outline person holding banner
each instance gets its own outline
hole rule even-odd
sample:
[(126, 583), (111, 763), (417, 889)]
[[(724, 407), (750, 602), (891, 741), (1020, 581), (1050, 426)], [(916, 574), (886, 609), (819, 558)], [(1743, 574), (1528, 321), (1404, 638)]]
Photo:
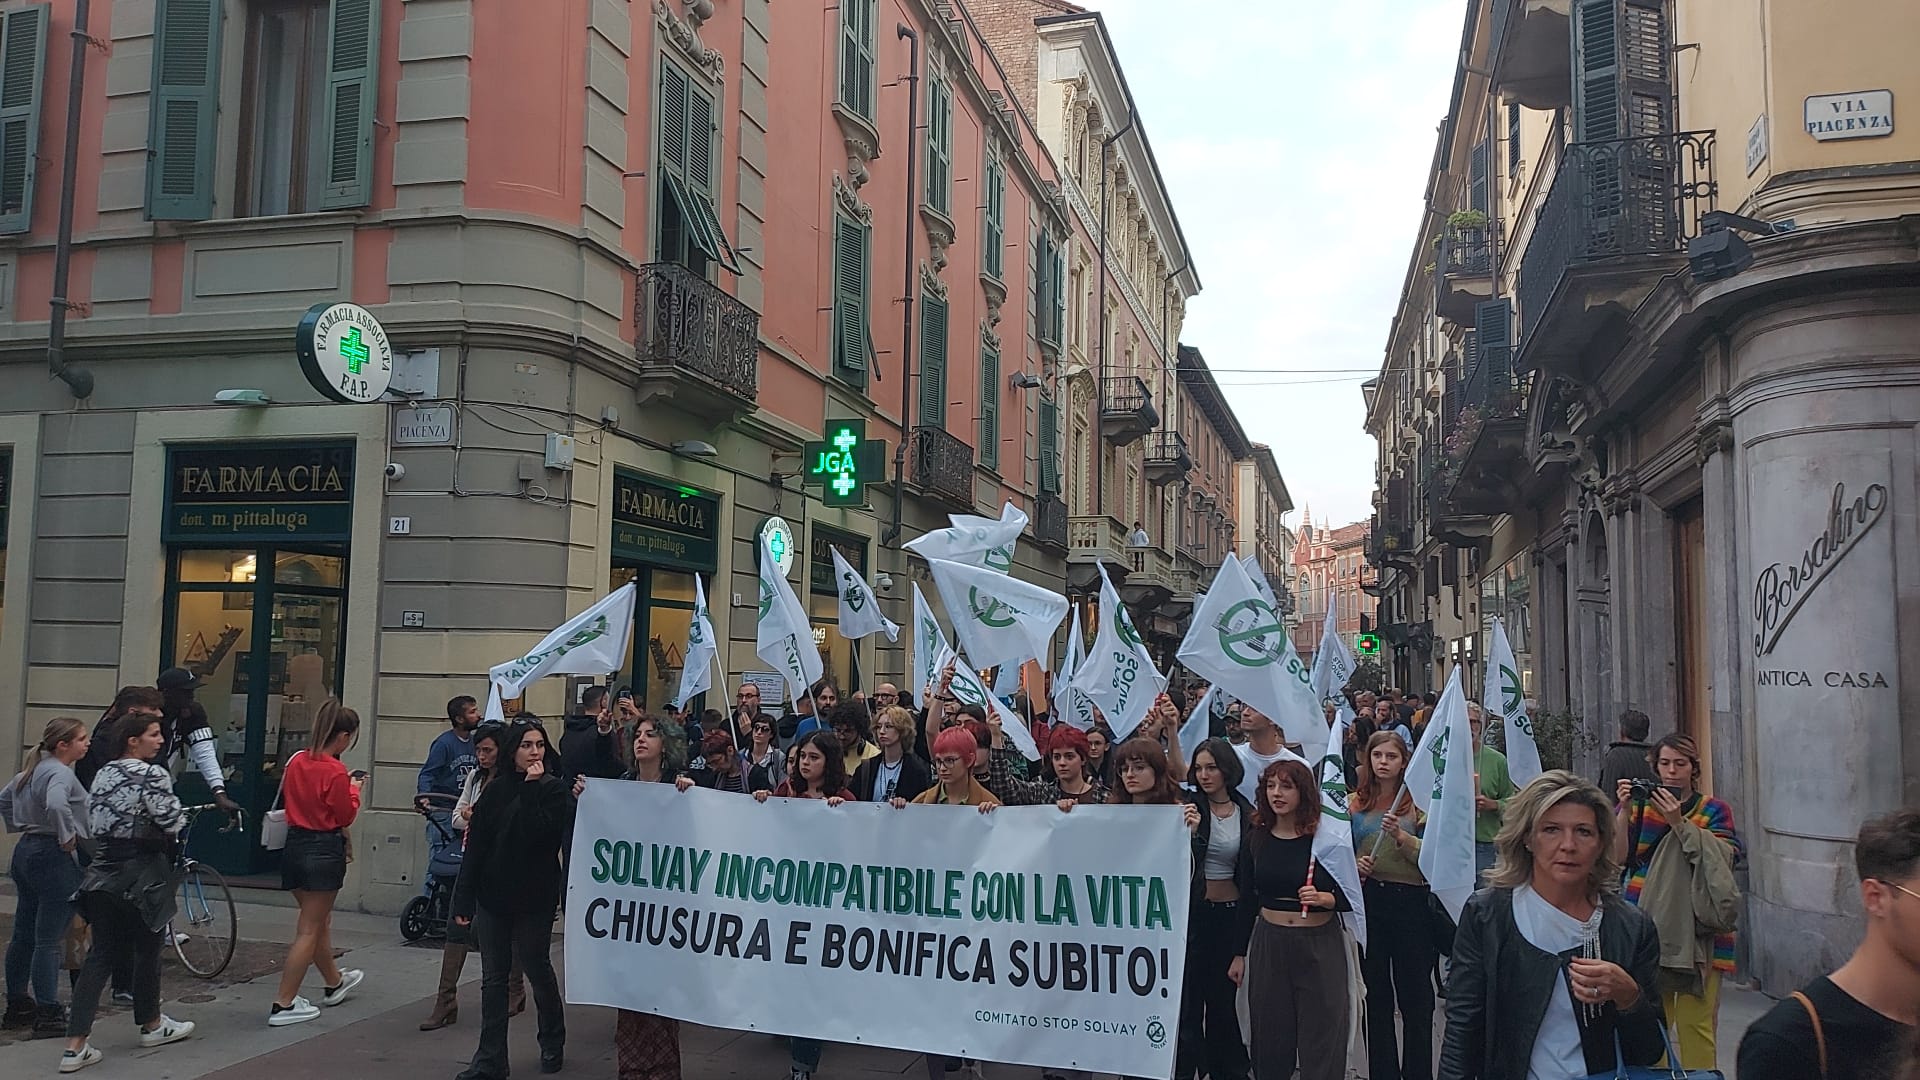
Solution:
[(748, 730), (749, 743), (742, 754), (748, 773), (748, 791), (770, 790), (778, 785), (787, 775), (787, 757), (785, 752), (776, 745), (775, 732), (776, 721), (767, 714), (754, 712)]
[(1193, 864), (1186, 965), (1174, 1074), (1175, 1080), (1191, 1080), (1200, 1073), (1212, 1080), (1247, 1080), (1249, 1064), (1237, 1016), (1236, 987), (1229, 974), (1236, 950), (1239, 853), (1254, 825), (1254, 807), (1237, 791), (1243, 780), (1240, 759), (1224, 738), (1209, 738), (1195, 750), (1189, 774), (1195, 789), (1189, 793)]
[(754, 798), (763, 803), (770, 797), (820, 799), (834, 807), (854, 798), (848, 790), (843, 751), (839, 742), (829, 731), (815, 730), (802, 737), (791, 750), (792, 768), (788, 776), (771, 792), (761, 789), (753, 792)]
[(1468, 898), (1459, 918), (1448, 984), (1446, 1027), (1437, 1080), (1568, 1080), (1615, 1073), (1617, 1064), (1652, 1066), (1667, 1049), (1657, 984), (1660, 943), (1654, 923), (1615, 894), (1620, 871), (1611, 856), (1616, 830), (1610, 801), (1591, 784), (1564, 770), (1541, 774), (1513, 799), (1496, 842), (1498, 856), (1487, 887)]
[[(1119, 781), (1108, 802), (1118, 805), (1178, 805), (1182, 803), (1178, 781), (1173, 777), (1167, 755), (1158, 742), (1149, 737), (1135, 737), (1124, 742), (1114, 754), (1115, 768)], [(1197, 816), (1189, 806), (1188, 821), (1191, 828), (1197, 820)]]
[[(981, 750), (979, 739), (966, 725), (944, 728), (934, 737), (932, 747), (935, 784), (910, 801), (917, 805), (952, 805), (976, 807), (983, 814), (1000, 806), (999, 800), (974, 776), (974, 767)], [(897, 809), (907, 805), (908, 800), (896, 796), (889, 802)]]
[(928, 765), (908, 749), (916, 731), (915, 719), (906, 708), (890, 706), (880, 710), (874, 721), (874, 739), (878, 749), (877, 755), (862, 762), (853, 774), (850, 787), (857, 800), (865, 802), (888, 802), (896, 797), (911, 800), (932, 786), (933, 778)]
[[(1365, 746), (1366, 767), (1349, 802), (1353, 837), (1368, 920), (1368, 941), (1361, 957), (1366, 990), (1369, 1080), (1432, 1080), (1434, 991), (1430, 976), (1436, 957), (1431, 915), (1433, 896), (1418, 863), (1421, 842), (1416, 832), (1417, 809), (1404, 784), (1410, 751), (1396, 732), (1376, 732)], [(1395, 1026), (1396, 1002), (1402, 1022), (1404, 1043), (1396, 1045)]]
[(988, 790), (1006, 806), (1054, 804), (1065, 813), (1078, 803), (1099, 804), (1109, 801), (1110, 793), (1106, 785), (1088, 774), (1088, 735), (1063, 723), (1052, 729), (1045, 744), (1051, 778), (1029, 780), (1018, 777), (1013, 767), (1019, 752), (1006, 745), (995, 746), (991, 751)]
[(1289, 1080), (1297, 1066), (1301, 1080), (1344, 1080), (1350, 1027), (1348, 948), (1334, 913), (1352, 908), (1329, 871), (1312, 856), (1313, 837), (1321, 815), (1320, 787), (1306, 764), (1292, 757), (1274, 761), (1260, 777), (1254, 827), (1241, 850), (1235, 876), (1239, 884), (1237, 949), (1228, 977), (1247, 987), (1250, 1015), (1259, 1019), (1252, 1032), (1252, 1064), (1255, 1080)]
[(561, 850), (572, 826), (575, 804), (569, 785), (549, 768), (556, 756), (545, 729), (537, 721), (517, 720), (507, 727), (504, 749), (509, 766), (480, 794), (468, 830), (468, 848), (454, 891), (451, 911), (455, 926), (471, 927), (482, 957), (482, 1028), (474, 1058), (456, 1080), (503, 1080), (508, 1075), (507, 1044), (509, 1016), (507, 983), (512, 962), (517, 959), (535, 1000), (542, 1072), (558, 1072), (564, 1059), (565, 1027), (564, 1006), (550, 955), (552, 927), (562, 888)]
[(827, 725), (844, 749), (844, 771), (851, 777), (865, 761), (878, 756), (880, 752), (870, 739), (870, 714), (867, 705), (861, 701), (850, 701), (832, 709), (827, 715)]

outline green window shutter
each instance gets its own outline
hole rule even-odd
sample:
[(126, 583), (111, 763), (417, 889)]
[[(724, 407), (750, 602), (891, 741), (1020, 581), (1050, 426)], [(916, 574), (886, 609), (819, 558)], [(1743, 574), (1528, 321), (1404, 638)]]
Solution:
[(834, 325), (833, 356), (838, 374), (859, 385), (865, 385), (869, 339), (867, 323), (867, 288), (869, 228), (844, 215), (835, 214), (834, 275)]
[(990, 468), (997, 468), (999, 460), (999, 403), (1000, 391), (999, 364), (1000, 356), (996, 347), (983, 342), (980, 361), (981, 401), (979, 431), (979, 458), (981, 463)]
[(1620, 47), (1620, 0), (1575, 0), (1572, 23), (1573, 130), (1576, 143), (1612, 140), (1622, 137)]
[(221, 0), (159, 0), (155, 21), (153, 93), (150, 100), (150, 120), (147, 215), (150, 220), (202, 220), (212, 216), (222, 14)]
[(671, 64), (662, 63), (661, 69), (660, 96), (658, 125), (661, 161), (667, 171), (683, 176), (687, 173), (688, 94), (690, 90), (687, 77)]
[(1664, 134), (1673, 130), (1675, 111), (1670, 69), (1673, 47), (1664, 0), (1627, 0), (1620, 12), (1620, 50), (1625, 136), (1636, 137)]
[(1042, 494), (1057, 495), (1060, 490), (1058, 437), (1059, 419), (1058, 405), (1049, 400), (1042, 400), (1039, 410), (1039, 429), (1038, 433), (1039, 485)]
[(1049, 288), (1048, 277), (1051, 271), (1050, 238), (1044, 228), (1036, 232), (1032, 254), (1033, 259), (1032, 272), (1034, 284), (1034, 307), (1033, 322), (1035, 339), (1041, 341), (1048, 341), (1047, 312), (1049, 308)]
[(920, 344), (919, 409), (919, 422), (921, 426), (944, 427), (946, 419), (946, 378), (948, 339), (947, 302), (923, 291)]
[(1469, 163), (1468, 198), (1468, 208), (1484, 214), (1489, 214), (1488, 174), (1489, 170), (1489, 148), (1487, 142), (1481, 141), (1471, 149)]
[(31, 229), (46, 41), (50, 4), (39, 4), (7, 11), (0, 18), (0, 233), (23, 233)]
[(875, 63), (874, 29), (876, 0), (840, 0), (841, 38), (840, 102), (854, 113), (869, 120), (874, 119), (873, 98), (873, 75)]
[(926, 201), (931, 208), (945, 214), (951, 213), (951, 169), (952, 105), (951, 90), (942, 78), (930, 78), (928, 84), (927, 145), (927, 180)]
[(1052, 340), (1057, 345), (1064, 345), (1064, 336), (1066, 293), (1065, 247), (1050, 242), (1052, 259), (1050, 278), (1051, 294), (1050, 316), (1052, 321)]
[(379, 0), (332, 0), (331, 9), (324, 126), (321, 137), (327, 141), (326, 175), (319, 205), (325, 210), (365, 206), (371, 202), (375, 108), (377, 102), (380, 19)]
[(735, 274), (740, 273), (737, 257), (726, 238), (715, 207), (713, 184), (716, 105), (712, 97), (693, 84), (690, 78), (673, 64), (661, 64), (658, 122), (662, 184), (668, 198), (679, 208), (690, 242), (714, 262)]
[(1522, 106), (1517, 102), (1509, 102), (1506, 107), (1507, 129), (1507, 170), (1510, 177), (1518, 171), (1521, 162)]
[(1003, 278), (1004, 206), (1004, 194), (1005, 178), (1004, 167), (998, 157), (988, 159), (986, 171), (986, 204), (983, 233), (983, 269), (995, 279)]

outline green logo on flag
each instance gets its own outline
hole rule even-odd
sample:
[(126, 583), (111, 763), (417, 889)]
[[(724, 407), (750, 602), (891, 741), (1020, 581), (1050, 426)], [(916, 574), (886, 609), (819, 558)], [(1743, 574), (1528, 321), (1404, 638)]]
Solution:
[(846, 587), (844, 593), (846, 602), (851, 610), (857, 613), (864, 608), (866, 597), (865, 591), (859, 578), (853, 571), (847, 571), (841, 576)]
[(989, 568), (1004, 572), (1010, 572), (1013, 560), (1012, 555), (1012, 546), (991, 548), (986, 551), (983, 558), (984, 564)]
[(696, 607), (689, 631), (689, 648), (705, 644), (705, 635), (702, 627), (708, 617), (706, 607)]
[(1224, 654), (1235, 663), (1249, 667), (1263, 667), (1274, 663), (1282, 653), (1271, 640), (1272, 636), (1284, 633), (1278, 614), (1272, 606), (1257, 597), (1239, 602), (1230, 607), (1216, 626), (1220, 646)]
[(1018, 613), (1002, 601), (989, 597), (985, 609), (980, 606), (981, 598), (976, 588), (969, 588), (969, 609), (975, 619), (986, 626), (994, 628), (1004, 628), (1014, 625)]
[(764, 620), (770, 612), (774, 597), (771, 585), (763, 579), (760, 583), (759, 618)]
[(1509, 718), (1521, 713), (1523, 701), (1518, 674), (1510, 667), (1502, 663), (1500, 667), (1503, 713)]
[(1322, 803), (1322, 813), (1341, 821), (1350, 821), (1350, 816), (1347, 805), (1349, 790), (1344, 780), (1344, 760), (1338, 755), (1329, 754), (1323, 757), (1319, 765), (1320, 780), (1323, 794)]
[(1135, 628), (1129, 614), (1123, 604), (1116, 604), (1114, 624), (1116, 632), (1121, 639), (1128, 644), (1137, 647), (1143, 646), (1142, 638)]

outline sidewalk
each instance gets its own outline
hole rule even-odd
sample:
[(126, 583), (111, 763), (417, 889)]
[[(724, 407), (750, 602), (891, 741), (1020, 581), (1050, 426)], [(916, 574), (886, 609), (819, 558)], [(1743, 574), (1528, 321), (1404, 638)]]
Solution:
[[(264, 1023), (278, 973), (221, 988), (170, 974), (163, 984), (164, 1009), (172, 1016), (197, 1023), (194, 1038), (150, 1051), (139, 1049), (128, 1010), (103, 1014), (93, 1040), (107, 1057), (83, 1074), (93, 1080), (206, 1077), (221, 1080), (450, 1080), (471, 1057), (478, 1034), (478, 959), (470, 959), (462, 982), (460, 1023), (428, 1034), (417, 1030), (437, 984), (440, 951), (403, 945), (391, 917), (338, 913), (334, 922), (335, 947), (348, 950), (338, 963), (367, 971), (367, 979), (348, 1002), (309, 1023), (274, 1029)], [(691, 1080), (784, 1080), (789, 1067), (785, 1039), (752, 1032), (683, 1024), (683, 1074)], [(567, 1076), (604, 1078), (614, 1076), (613, 1013), (604, 1007), (568, 1007)], [(917, 1054), (835, 1043), (827, 1049), (821, 1073), (832, 1080), (916, 1080), (923, 1075)], [(1730, 1079), (1740, 1036), (1772, 1003), (1758, 992), (1727, 985), (1721, 994), (1720, 1067)], [(291, 936), (295, 912), (270, 894), (258, 902), (243, 890), (238, 920), (243, 941), (285, 941)], [(49, 1039), (0, 1045), (0, 1077), (54, 1076), (61, 1042)], [(532, 1016), (524, 1014), (511, 1025), (512, 1065), (516, 1076), (539, 1076)], [(864, 1011), (885, 1025), (892, 1004), (881, 1001), (840, 1003), (839, 1007)], [(988, 1066), (996, 1080), (1038, 1080), (1035, 1068)], [(750, 1017), (714, 1017), (722, 1025), (747, 1025)], [(0, 894), (0, 911), (12, 911), (12, 896)], [(1358, 1061), (1352, 1075), (1365, 1077), (1365, 1062)], [(318, 1000), (311, 975), (306, 993)]]

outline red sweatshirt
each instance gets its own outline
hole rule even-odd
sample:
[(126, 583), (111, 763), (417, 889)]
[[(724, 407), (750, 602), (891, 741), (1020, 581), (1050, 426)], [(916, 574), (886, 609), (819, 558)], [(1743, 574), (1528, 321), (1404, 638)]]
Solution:
[(283, 779), (281, 797), (289, 825), (316, 832), (330, 832), (348, 827), (356, 817), (360, 802), (358, 794), (351, 785), (347, 768), (337, 757), (302, 752), (290, 759)]

